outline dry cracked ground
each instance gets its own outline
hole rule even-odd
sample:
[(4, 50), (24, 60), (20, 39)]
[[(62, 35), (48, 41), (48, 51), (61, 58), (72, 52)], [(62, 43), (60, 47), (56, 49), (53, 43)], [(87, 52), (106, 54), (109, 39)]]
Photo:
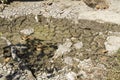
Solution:
[[(27, 2), (21, 2), (17, 1), (13, 2), (9, 5), (5, 5), (0, 14), (1, 18), (0, 19), (0, 80), (119, 80), (120, 78), (120, 28), (118, 16), (119, 16), (119, 10), (116, 8), (117, 12), (114, 11), (116, 7), (106, 10), (95, 10), (92, 8), (90, 8), (81, 2), (79, 1), (70, 1), (65, 6), (65, 2), (61, 0), (60, 2), (59, 0), (54, 2), (49, 1)], [(108, 15), (115, 14), (117, 15), (113, 15), (116, 19), (109, 20), (112, 17), (107, 15), (106, 19), (100, 16), (99, 20), (96, 15), (100, 15), (99, 12), (104, 12), (100, 14), (103, 16), (105, 12), (111, 11)], [(80, 17), (81, 14), (77, 12), (84, 12), (89, 11), (87, 16), (83, 15), (84, 16)], [(92, 11), (96, 17), (92, 15), (88, 17)], [(94, 21), (90, 20), (94, 18)], [(78, 18), (78, 14), (79, 16), (80, 18)], [(109, 0), (112, 1), (114, 0)]]

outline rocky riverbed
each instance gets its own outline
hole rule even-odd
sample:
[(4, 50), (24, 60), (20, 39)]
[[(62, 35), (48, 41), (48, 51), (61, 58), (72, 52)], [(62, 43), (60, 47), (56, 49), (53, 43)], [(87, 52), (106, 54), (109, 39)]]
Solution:
[[(112, 23), (108, 21), (108, 22), (101, 23), (100, 21), (95, 21), (87, 19), (79, 19), (73, 15), (69, 15), (70, 18), (66, 17), (58, 17), (58, 12), (57, 17), (51, 14), (53, 16), (44, 16), (47, 15), (42, 13), (41, 12), (38, 7), (43, 6), (43, 2), (44, 4), (45, 5), (49, 5), (49, 9), (52, 2), (46, 3), (44, 1), (39, 3), (33, 1), (33, 4), (40, 4), (36, 6), (31, 6), (24, 8), (19, 6), (23, 4), (27, 5), (30, 2), (26, 3), (28, 2), (23, 3), (23, 2), (19, 3), (19, 5), (15, 5), (19, 2), (12, 3), (1, 12), (0, 25), (0, 80), (119, 80), (120, 78), (120, 29), (120, 25), (118, 24)], [(27, 13), (27, 11), (32, 11), (33, 9), (32, 13)], [(51, 13), (60, 9), (51, 9), (55, 10)], [(54, 2), (52, 6), (56, 4)], [(15, 12), (15, 15), (11, 14)], [(71, 18), (74, 17), (71, 21), (70, 17)], [(35, 12), (39, 12), (41, 13), (37, 13), (34, 13)], [(18, 11), (13, 11), (16, 10), (19, 9)], [(66, 16), (68, 15), (66, 12)], [(30, 10), (28, 9), (27, 8), (30, 8)], [(76, 4), (78, 3), (73, 3)], [(67, 11), (66, 9), (65, 12)]]
[[(24, 67), (19, 67), (24, 63), (32, 73), (33, 76), (38, 80), (45, 79), (56, 80), (60, 79), (61, 80), (74, 80), (78, 79), (89, 80), (87, 79), (97, 80), (101, 79), (103, 80), (110, 79), (110, 80), (119, 78), (120, 63), (119, 58), (120, 57), (119, 53), (120, 33), (119, 25), (107, 23), (99, 23), (94, 21), (84, 20), (79, 20), (78, 24), (75, 24), (74, 21), (66, 19), (60, 19), (49, 17), (51, 18), (47, 18), (40, 15), (38, 18), (39, 21), (36, 21), (36, 16), (35, 16), (31, 14), (31, 15), (19, 17), (12, 20), (12, 21), (1, 18), (0, 20), (1, 22), (0, 33), (1, 31), (1, 37), (4, 37), (12, 43), (9, 47), (4, 39), (0, 39), (1, 53), (0, 51), (1, 57), (1, 78), (8, 75), (8, 79), (13, 80), (19, 79), (22, 80), (28, 80), (31, 75), (25, 73)], [(11, 48), (9, 48), (13, 45), (19, 47), (26, 47), (26, 49), (18, 48), (16, 53), (17, 55), (21, 60), (22, 61), (17, 61), (12, 57), (11, 52)], [(28, 34), (27, 33), (31, 32), (31, 34), (26, 35)]]

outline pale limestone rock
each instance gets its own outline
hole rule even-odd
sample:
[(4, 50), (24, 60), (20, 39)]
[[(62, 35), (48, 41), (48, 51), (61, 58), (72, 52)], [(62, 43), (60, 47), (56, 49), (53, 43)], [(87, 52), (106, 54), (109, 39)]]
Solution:
[(104, 43), (105, 45), (106, 50), (108, 50), (108, 55), (111, 55), (117, 52), (120, 47), (120, 37), (118, 36), (108, 36), (107, 39), (108, 40)]
[(76, 80), (77, 74), (74, 72), (68, 72), (70, 73), (66, 74), (66, 79), (69, 80)]
[(74, 47), (77, 49), (79, 49), (83, 47), (83, 43), (82, 42), (78, 42), (74, 44)]
[(24, 29), (19, 32), (25, 35), (32, 35), (30, 34), (34, 33), (34, 29), (32, 28), (27, 28), (29, 29)]
[(67, 39), (64, 44), (60, 44), (58, 47), (58, 49), (57, 49), (53, 58), (57, 58), (65, 54), (70, 52), (71, 51), (70, 47), (71, 49), (72, 43), (69, 39)]

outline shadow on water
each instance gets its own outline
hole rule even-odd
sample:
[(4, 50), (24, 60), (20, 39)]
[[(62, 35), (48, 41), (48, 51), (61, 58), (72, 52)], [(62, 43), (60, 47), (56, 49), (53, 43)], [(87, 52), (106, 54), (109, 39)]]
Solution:
[[(13, 44), (15, 45), (13, 46), (22, 47), (27, 47), (23, 49), (21, 48), (17, 48), (17, 53), (16, 53), (19, 58), (25, 63), (28, 63), (25, 65), (29, 67), (29, 68), (33, 73), (39, 70), (45, 71), (43, 70), (48, 71), (46, 70), (45, 70), (48, 64), (49, 64), (49, 60), (54, 56), (54, 53), (57, 48), (56, 44), (54, 43), (46, 43), (42, 40), (34, 38), (35, 39), (27, 39), (25, 44), (19, 44), (21, 43), (17, 44)], [(10, 45), (11, 46), (7, 46), (3, 48), (3, 54), (5, 58), (10, 57), (12, 57), (11, 52), (11, 48), (9, 48), (14, 45)]]

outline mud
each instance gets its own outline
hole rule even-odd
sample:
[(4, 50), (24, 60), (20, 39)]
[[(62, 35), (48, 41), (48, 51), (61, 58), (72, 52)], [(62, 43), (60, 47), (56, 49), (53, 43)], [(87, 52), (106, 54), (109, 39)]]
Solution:
[[(115, 32), (120, 32), (120, 26), (116, 24), (106, 23), (99, 23), (94, 21), (86, 20), (80, 20), (75, 25), (75, 22), (71, 20), (65, 19), (67, 18), (62, 19), (58, 19), (50, 17), (48, 18), (44, 17), (40, 15), (37, 16), (38, 20), (39, 21), (36, 20), (34, 15), (30, 14), (31, 15), (18, 17), (11, 20), (0, 18), (0, 30), (1, 36), (5, 37), (9, 40), (15, 45), (25, 45), (28, 49), (24, 51), (20, 52), (19, 50), (18, 56), (24, 61), (36, 77), (36, 75), (40, 72), (42, 72), (53, 73), (55, 69), (56, 73), (50, 76), (48, 76), (49, 78), (55, 76), (59, 70), (61, 70), (67, 65), (61, 60), (67, 56), (76, 58), (81, 60), (82, 61), (85, 59), (89, 59), (89, 57), (96, 66), (98, 62), (99, 63), (102, 64), (108, 69), (106, 70), (107, 74), (103, 73), (102, 73), (106, 78), (102, 80), (104, 80), (108, 79), (109, 80), (114, 80), (112, 79), (118, 80), (120, 77), (119, 73), (120, 71), (120, 55), (118, 54), (112, 55), (114, 56), (109, 56), (108, 57), (107, 52), (105, 49), (104, 43), (108, 35), (108, 31)], [(55, 51), (58, 49), (58, 45), (64, 43), (66, 39), (70, 39), (73, 45), (79, 41), (83, 42), (83, 46), (81, 49), (77, 49), (72, 45), (70, 53), (57, 58), (57, 60), (55, 59), (54, 61), (53, 56), (55, 55)], [(0, 39), (0, 54), (4, 54), (5, 56), (3, 57), (11, 57), (9, 48), (4, 40)], [(22, 40), (22, 35), (20, 34), (20, 30), (26, 29), (29, 28), (33, 28), (35, 32), (28, 37), (31, 37), (25, 40)], [(75, 60), (74, 66), (70, 66), (70, 67), (74, 72), (78, 73), (79, 69), (80, 68), (75, 65), (79, 65), (78, 64)], [(39, 44), (43, 46), (39, 49), (41, 50), (36, 50), (36, 45), (40, 45)], [(96, 79), (103, 78), (101, 75), (96, 77)], [(78, 75), (78, 79), (82, 79), (84, 80), (85, 79), (79, 76)], [(8, 62), (14, 64), (15, 62), (13, 61)], [(5, 62), (2, 58), (1, 63)], [(8, 51), (5, 51), (5, 47), (6, 47)], [(8, 52), (7, 55), (5, 55), (5, 52)], [(53, 62), (49, 61), (53, 60)]]

